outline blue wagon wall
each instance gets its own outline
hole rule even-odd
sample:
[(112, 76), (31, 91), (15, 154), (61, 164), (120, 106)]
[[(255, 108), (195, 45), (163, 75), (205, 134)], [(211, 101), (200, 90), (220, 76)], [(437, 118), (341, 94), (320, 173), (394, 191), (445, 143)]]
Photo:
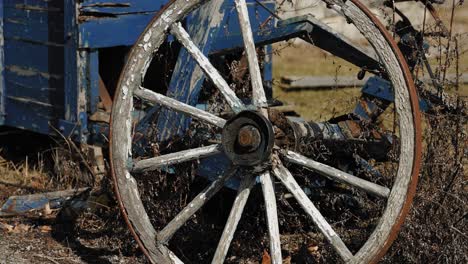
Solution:
[(41, 132), (49, 131), (49, 125), (63, 118), (64, 98), (64, 30), (63, 1), (18, 1), (6, 0), (2, 2), (3, 30), (3, 43), (2, 82), (3, 86), (2, 103), (4, 114), (3, 124), (10, 126)]
[(89, 132), (87, 126), (88, 116), (96, 111), (99, 98), (99, 71), (98, 48), (118, 46), (122, 45), (131, 46), (152, 17), (164, 4), (167, 0), (153, 1), (107, 1), (85, 0), (80, 2), (73, 0), (1, 0), (0, 8), (0, 124), (24, 129), (46, 134), (53, 134), (59, 131), (67, 136), (74, 135), (85, 140)]

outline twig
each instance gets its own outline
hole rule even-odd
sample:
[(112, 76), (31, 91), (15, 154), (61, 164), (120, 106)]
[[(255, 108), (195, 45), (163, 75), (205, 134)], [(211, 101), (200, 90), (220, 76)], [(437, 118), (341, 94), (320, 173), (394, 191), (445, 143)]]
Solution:
[(61, 264), (52, 258), (44, 255), (38, 254), (34, 254), (34, 256), (46, 259), (55, 264)]
[(93, 185), (97, 178), (97, 177), (94, 172), (92, 168), (89, 166), (88, 162), (83, 155), (81, 151), (72, 140), (68, 140), (70, 145), (71, 145), (73, 149), (77, 152), (81, 159), (83, 164), (87, 169), (92, 176), (93, 178)]
[(468, 238), (468, 236), (452, 225), (452, 226), (449, 227), (461, 235), (467, 238)]

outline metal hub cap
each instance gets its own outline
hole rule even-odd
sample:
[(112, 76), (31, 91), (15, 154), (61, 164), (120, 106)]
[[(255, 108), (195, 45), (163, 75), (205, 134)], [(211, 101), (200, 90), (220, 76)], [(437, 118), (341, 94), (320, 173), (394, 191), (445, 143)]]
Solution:
[(252, 166), (257, 165), (269, 160), (274, 141), (274, 136), (271, 123), (262, 115), (254, 111), (243, 111), (227, 122), (223, 130), (223, 138), (222, 140), (224, 152), (235, 165)]

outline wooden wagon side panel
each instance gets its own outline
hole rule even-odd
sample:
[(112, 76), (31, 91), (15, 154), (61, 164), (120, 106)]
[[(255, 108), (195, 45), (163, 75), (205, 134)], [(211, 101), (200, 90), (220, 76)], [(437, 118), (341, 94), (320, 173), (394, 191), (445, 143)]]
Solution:
[(2, 97), (5, 116), (4, 125), (22, 128), (40, 132), (50, 131), (50, 126), (59, 127), (58, 120), (64, 118), (64, 28), (63, 1), (49, 1), (29, 0), (25, 1), (9, 0), (3, 2), (3, 49), (4, 54), (3, 63), (4, 88)]

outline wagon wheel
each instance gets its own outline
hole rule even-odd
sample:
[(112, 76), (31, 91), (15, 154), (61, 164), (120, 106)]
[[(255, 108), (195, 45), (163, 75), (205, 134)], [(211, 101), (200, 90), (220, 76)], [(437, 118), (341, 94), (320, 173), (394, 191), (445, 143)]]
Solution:
[[(344, 262), (357, 263), (376, 262), (383, 256), (394, 239), (407, 213), (415, 191), (420, 161), (420, 132), (417, 96), (407, 67), (393, 40), (370, 12), (357, 0), (344, 2), (332, 1), (326, 3), (345, 15), (348, 21), (354, 24), (368, 40), (375, 50), (383, 67), (383, 74), (393, 85), (399, 132), (398, 169), (394, 177), (392, 186), (383, 186), (355, 176), (336, 168), (318, 162), (287, 147), (275, 143), (275, 132), (269, 119), (269, 105), (265, 95), (245, 0), (236, 0), (236, 7), (242, 27), (242, 32), (250, 73), (253, 100), (241, 100), (215, 68), (208, 58), (196, 47), (180, 22), (191, 12), (201, 6), (202, 0), (176, 0), (169, 3), (150, 24), (135, 45), (121, 76), (116, 94), (111, 127), (111, 164), (117, 197), (126, 222), (144, 254), (154, 263), (181, 263), (180, 254), (175, 255), (168, 245), (175, 233), (185, 225), (191, 225), (189, 219), (195, 215), (207, 201), (218, 193), (230, 178), (237, 178), (240, 182), (227, 222), (212, 257), (215, 264), (225, 260), (235, 232), (253, 187), (258, 182), (261, 187), (264, 203), (270, 252), (272, 263), (282, 263), (282, 256), (276, 196), (280, 190), (287, 190), (296, 200), (298, 204), (337, 254)], [(363, 245), (353, 253), (310, 199), (288, 167), (292, 164), (306, 167), (334, 181), (338, 181), (387, 201), (386, 206), (377, 224)], [(170, 33), (187, 49), (230, 107), (232, 114), (211, 113), (143, 87), (144, 80), (148, 67), (156, 52)], [(143, 203), (143, 190), (136, 180), (144, 172), (154, 170), (168, 171), (171, 165), (200, 160), (223, 152), (230, 162), (230, 168), (220, 175), (214, 175), (212, 182), (189, 202), (175, 217), (158, 229), (150, 219), (151, 214)], [(144, 159), (135, 158), (133, 142), (136, 136), (133, 109), (141, 107), (142, 102), (149, 102), (193, 118), (213, 127), (221, 138), (218, 144), (197, 147)]]

